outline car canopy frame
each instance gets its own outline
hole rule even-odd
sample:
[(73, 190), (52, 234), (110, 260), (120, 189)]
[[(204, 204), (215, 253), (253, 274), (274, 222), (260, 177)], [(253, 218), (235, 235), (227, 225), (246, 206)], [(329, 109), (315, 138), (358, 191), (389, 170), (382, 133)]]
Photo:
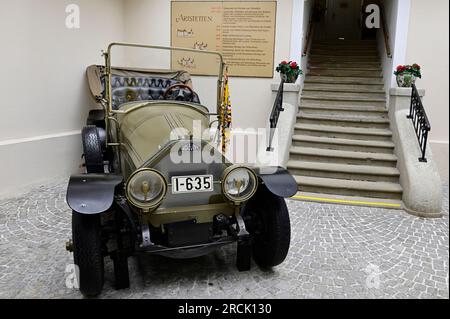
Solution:
[(217, 115), (220, 119), (220, 115), (223, 97), (224, 71), (226, 67), (223, 56), (220, 52), (207, 50), (199, 50), (187, 48), (167, 46), (148, 45), (142, 44), (117, 42), (113, 42), (107, 47), (107, 51), (102, 53), (105, 59), (105, 99), (101, 101), (101, 103), (105, 111), (106, 141), (106, 145), (111, 146), (120, 146), (120, 143), (109, 143), (109, 133), (110, 121), (114, 121), (117, 125), (117, 120), (114, 115), (121, 114), (125, 114), (132, 109), (124, 110), (114, 110), (112, 104), (112, 70), (114, 69), (111, 65), (111, 52), (114, 47), (127, 47), (149, 49), (155, 49), (171, 51), (180, 51), (191, 52), (201, 54), (209, 54), (216, 55), (219, 59), (219, 68), (217, 84), (217, 96), (216, 113), (211, 115)]

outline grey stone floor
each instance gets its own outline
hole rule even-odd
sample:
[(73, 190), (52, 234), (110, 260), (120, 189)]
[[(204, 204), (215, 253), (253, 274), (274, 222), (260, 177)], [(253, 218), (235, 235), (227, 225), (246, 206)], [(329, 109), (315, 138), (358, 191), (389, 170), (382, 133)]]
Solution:
[[(130, 259), (131, 288), (119, 292), (112, 288), (112, 262), (107, 262), (106, 281), (102, 298), (449, 298), (449, 245), (448, 186), (445, 186), (444, 217), (440, 219), (422, 219), (411, 216), (402, 211), (289, 201), (293, 236), (289, 255), (285, 262), (271, 271), (262, 272), (255, 265), (250, 272), (239, 273), (234, 266), (234, 246), (225, 247), (207, 256), (189, 260), (173, 260), (155, 256)], [(65, 240), (71, 236), (70, 212), (64, 201), (66, 181), (56, 181), (31, 190), (26, 194), (15, 198), (0, 200), (0, 298), (81, 298), (78, 290), (66, 288), (66, 266), (72, 263), (72, 255), (64, 250)]]

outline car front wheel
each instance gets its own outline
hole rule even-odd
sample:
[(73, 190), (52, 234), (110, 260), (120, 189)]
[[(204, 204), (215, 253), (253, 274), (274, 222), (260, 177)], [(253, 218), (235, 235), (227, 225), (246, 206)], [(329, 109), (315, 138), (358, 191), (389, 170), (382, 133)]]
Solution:
[(102, 290), (104, 281), (104, 262), (102, 250), (102, 241), (101, 232), (100, 215), (84, 215), (73, 211), (72, 216), (73, 250), (74, 256), (74, 263), (78, 266), (79, 272), (79, 287), (82, 294), (87, 297), (94, 297), (100, 294)]
[(273, 194), (265, 187), (261, 187), (252, 199), (246, 205), (244, 209), (244, 219), (246, 222), (246, 226), (253, 239), (252, 248), (253, 258), (257, 265), (263, 268), (268, 268), (276, 266), (282, 263), (285, 259), (288, 253), (290, 244), (290, 224), (289, 213), (284, 199)]

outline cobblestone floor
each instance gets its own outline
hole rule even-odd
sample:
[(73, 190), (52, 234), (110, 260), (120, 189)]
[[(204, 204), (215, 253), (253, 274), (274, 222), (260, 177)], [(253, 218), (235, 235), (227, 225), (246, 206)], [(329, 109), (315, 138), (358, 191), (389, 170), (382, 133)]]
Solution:
[[(234, 246), (225, 247), (210, 255), (189, 260), (173, 260), (155, 256), (130, 259), (131, 288), (119, 292), (112, 288), (112, 263), (107, 261), (106, 282), (102, 298), (315, 298), (449, 298), (449, 244), (448, 187), (444, 187), (444, 217), (440, 219), (422, 219), (411, 216), (402, 211), (289, 201), (293, 234), (290, 252), (286, 261), (271, 271), (262, 272), (255, 265), (251, 271), (240, 273), (234, 267)], [(72, 255), (65, 251), (64, 245), (71, 232), (70, 212), (64, 201), (66, 181), (57, 181), (34, 189), (27, 194), (19, 197), (0, 201), (0, 298), (82, 298), (77, 290), (66, 288), (66, 265), (72, 263)]]

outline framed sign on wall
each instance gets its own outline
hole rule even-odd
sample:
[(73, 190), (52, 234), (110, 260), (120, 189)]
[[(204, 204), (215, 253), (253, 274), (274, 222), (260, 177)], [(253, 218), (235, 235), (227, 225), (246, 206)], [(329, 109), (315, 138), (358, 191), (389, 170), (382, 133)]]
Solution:
[[(272, 78), (274, 69), (275, 28), (276, 24), (276, 1), (171, 1), (171, 45), (177, 47), (194, 48), (192, 49), (218, 51), (222, 53), (231, 76)], [(178, 51), (172, 53), (171, 61), (173, 69), (183, 69), (194, 75), (217, 75), (218, 64), (215, 57), (203, 54), (189, 53)]]

